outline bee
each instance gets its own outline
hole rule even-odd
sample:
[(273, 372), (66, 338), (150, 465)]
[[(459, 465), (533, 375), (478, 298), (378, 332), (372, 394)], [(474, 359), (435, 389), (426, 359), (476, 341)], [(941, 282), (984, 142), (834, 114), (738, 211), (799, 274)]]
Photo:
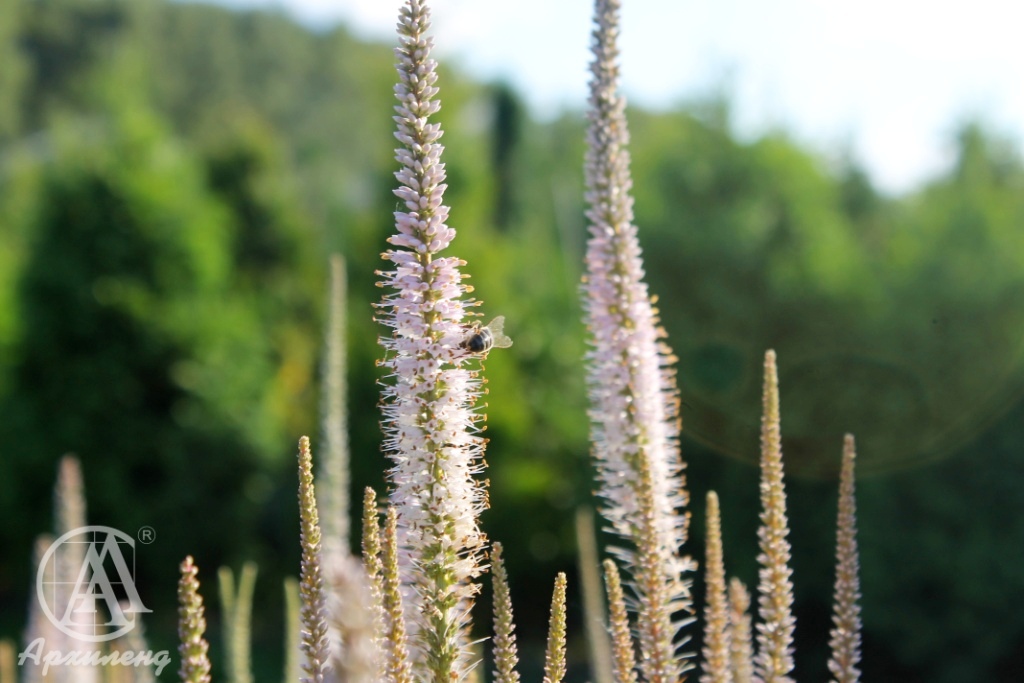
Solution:
[(484, 354), (493, 348), (506, 348), (512, 345), (512, 340), (503, 333), (504, 316), (498, 316), (485, 326), (480, 327), (479, 323), (469, 326), (468, 335), (459, 346), (474, 354)]

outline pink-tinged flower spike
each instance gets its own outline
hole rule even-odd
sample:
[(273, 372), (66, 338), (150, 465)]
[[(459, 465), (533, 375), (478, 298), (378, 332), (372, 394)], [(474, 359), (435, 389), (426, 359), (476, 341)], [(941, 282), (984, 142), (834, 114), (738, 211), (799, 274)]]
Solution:
[(352, 554), (340, 554), (328, 560), (324, 568), (328, 586), (327, 605), (330, 645), (330, 671), (329, 680), (339, 683), (377, 683), (380, 679), (378, 629), (378, 615), (370, 583), (362, 563)]
[[(58, 477), (54, 493), (54, 532), (58, 538), (73, 530), (86, 526), (86, 503), (83, 478), (80, 462), (74, 455), (64, 455), (59, 464)], [(74, 595), (90, 584), (91, 571), (82, 572), (86, 562), (86, 544), (68, 543), (62, 546), (62, 551), (54, 556), (55, 572), (54, 603), (62, 609), (72, 601)], [(53, 633), (53, 639), (47, 642), (55, 649), (70, 649), (98, 652), (96, 644), (79, 641), (63, 631)], [(67, 668), (67, 678), (78, 683), (97, 683), (100, 679), (98, 667), (71, 663)], [(92, 625), (93, 633), (102, 633), (104, 626), (99, 623)], [(76, 625), (73, 629), (88, 632), (89, 624)]]
[(179, 677), (182, 683), (210, 683), (210, 662), (208, 656), (208, 644), (204, 637), (206, 626), (202, 596), (199, 594), (198, 569), (189, 555), (180, 566), (180, 576), (178, 588), (179, 620), (178, 624), (179, 644), (179, 652), (181, 659)]
[[(34, 592), (29, 601), (27, 622), (22, 642), (27, 650), (31, 643), (41, 638), (46, 643), (54, 644), (61, 643), (66, 634), (58, 630), (49, 616), (45, 612), (37, 596)], [(21, 664), (21, 676), (3, 680), (18, 680), (22, 683), (52, 683), (54, 674), (43, 675), (43, 666), (30, 659)], [(32, 566), (37, 572), (43, 560), (56, 538), (48, 534), (42, 534), (35, 539)], [(44, 585), (56, 587), (55, 562), (47, 562), (42, 569)]]
[(793, 683), (793, 679), (787, 675), (793, 670), (793, 637), (795, 622), (792, 612), (793, 599), (790, 561), (790, 548), (787, 538), (789, 532), (783, 478), (778, 381), (775, 351), (769, 350), (765, 355), (763, 409), (761, 439), (761, 525), (759, 529), (759, 614), (761, 622), (757, 626), (758, 649), (755, 661), (756, 679), (762, 683)]
[(451, 256), (440, 256), (456, 234), (446, 225), (449, 209), (442, 202), (445, 182), (440, 125), (429, 120), (438, 110), (435, 63), (429, 56), (433, 41), (426, 36), (429, 12), (421, 0), (408, 0), (400, 12), (396, 95), (397, 151), (399, 188), (395, 192), (406, 209), (395, 213), (397, 233), (388, 240), (393, 247), (383, 255), (395, 268), (382, 274), (381, 286), (391, 290), (379, 305), (381, 322), (393, 331), (381, 340), (386, 358), (379, 364), (391, 371), (383, 386), (384, 449), (393, 464), (389, 471), (391, 503), (397, 508), (402, 582), (409, 587), (405, 604), (413, 659), (426, 680), (448, 683), (462, 678), (471, 668), (468, 630), (471, 604), (479, 589), (480, 561), (486, 539), (478, 527), (478, 517), (485, 506), (485, 485), (472, 477), (484, 469), (476, 406), (482, 385), (473, 366), (481, 354), (462, 346), (472, 335), (464, 319), (473, 301), (462, 298), (470, 291), (459, 270), (466, 262)]
[(854, 474), (855, 464), (855, 449), (854, 436), (847, 434), (845, 438), (840, 478), (837, 531), (837, 560), (833, 619), (835, 626), (831, 631), (830, 645), (832, 653), (828, 666), (836, 683), (858, 683), (860, 676), (859, 670), (861, 637), (859, 564), (856, 534), (856, 511)]
[(587, 359), (593, 450), (604, 504), (601, 511), (627, 547), (614, 550), (630, 576), (641, 652), (640, 665), (643, 679), (649, 683), (677, 683), (689, 665), (678, 655), (680, 627), (693, 620), (674, 621), (672, 617), (682, 611), (692, 612), (690, 581), (683, 576), (694, 569), (692, 561), (680, 553), (687, 534), (687, 517), (680, 512), (687, 502), (678, 445), (678, 399), (670, 353), (645, 281), (637, 230), (633, 221), (625, 101), (618, 93), (618, 0), (596, 0), (591, 88), (585, 169), (590, 236), (586, 256), (587, 274), (583, 282), (585, 318), (592, 337)]

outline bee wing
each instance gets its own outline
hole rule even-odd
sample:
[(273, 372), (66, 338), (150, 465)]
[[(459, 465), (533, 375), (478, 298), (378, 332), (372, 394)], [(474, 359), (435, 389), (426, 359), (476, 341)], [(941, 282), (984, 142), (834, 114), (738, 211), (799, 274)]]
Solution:
[(506, 348), (512, 345), (512, 340), (503, 333), (504, 320), (504, 316), (498, 316), (491, 321), (486, 327), (491, 333), (493, 340), (493, 348)]

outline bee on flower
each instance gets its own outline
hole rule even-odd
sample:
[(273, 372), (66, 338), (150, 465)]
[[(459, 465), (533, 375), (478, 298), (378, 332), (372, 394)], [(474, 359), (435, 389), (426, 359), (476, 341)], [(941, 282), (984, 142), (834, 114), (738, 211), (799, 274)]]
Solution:
[(473, 354), (483, 355), (487, 353), (493, 348), (509, 348), (513, 342), (503, 331), (505, 316), (498, 316), (485, 326), (481, 326), (477, 323), (466, 327), (467, 335), (459, 346)]

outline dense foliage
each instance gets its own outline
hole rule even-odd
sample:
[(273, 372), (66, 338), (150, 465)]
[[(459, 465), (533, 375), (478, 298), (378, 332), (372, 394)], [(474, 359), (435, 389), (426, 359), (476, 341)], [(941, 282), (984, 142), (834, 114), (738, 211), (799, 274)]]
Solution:
[[(277, 14), (138, 0), (11, 0), (0, 2), (0, 511), (0, 630), (15, 637), (23, 626), (33, 537), (50, 526), (49, 492), (59, 456), (74, 451), (82, 460), (92, 524), (156, 528), (158, 541), (139, 556), (143, 590), (155, 598), (148, 631), (157, 644), (172, 638), (175, 568), (188, 553), (204, 568), (256, 559), (261, 568), (255, 635), (273, 660), (280, 646), (280, 577), (298, 572), (293, 446), (299, 433), (315, 433), (327, 253), (338, 250), (348, 258), (350, 383), (354, 491), (381, 481), (376, 376), (375, 275), (393, 218), (392, 55), (389, 46), (359, 42), (341, 27), (314, 33)], [(1024, 169), (1012, 145), (978, 125), (963, 126), (950, 171), (905, 197), (880, 196), (853, 160), (827, 163), (780, 132), (742, 141), (731, 129), (727, 104), (710, 101), (668, 112), (630, 111), (637, 217), (651, 284), (679, 361), (687, 475), (696, 501), (711, 487), (721, 494), (726, 553), (745, 582), (754, 578), (760, 359), (768, 346), (779, 351), (786, 469), (800, 476), (789, 488), (798, 622), (798, 678), (824, 677), (834, 534), (834, 483), (843, 431), (858, 435), (865, 633), (865, 680), (1011, 681), (1024, 650), (1021, 495), (1014, 483), (1024, 472), (1022, 345), (1024, 283)], [(490, 316), (504, 315), (516, 346), (488, 360), (491, 510), (483, 516), (486, 532), (502, 542), (524, 638), (546, 620), (547, 577), (573, 564), (572, 508), (591, 500), (578, 287), (583, 247), (582, 188), (583, 120), (577, 111), (550, 121), (535, 121), (508, 86), (473, 84), (459, 74), (442, 71), (451, 223)]]

